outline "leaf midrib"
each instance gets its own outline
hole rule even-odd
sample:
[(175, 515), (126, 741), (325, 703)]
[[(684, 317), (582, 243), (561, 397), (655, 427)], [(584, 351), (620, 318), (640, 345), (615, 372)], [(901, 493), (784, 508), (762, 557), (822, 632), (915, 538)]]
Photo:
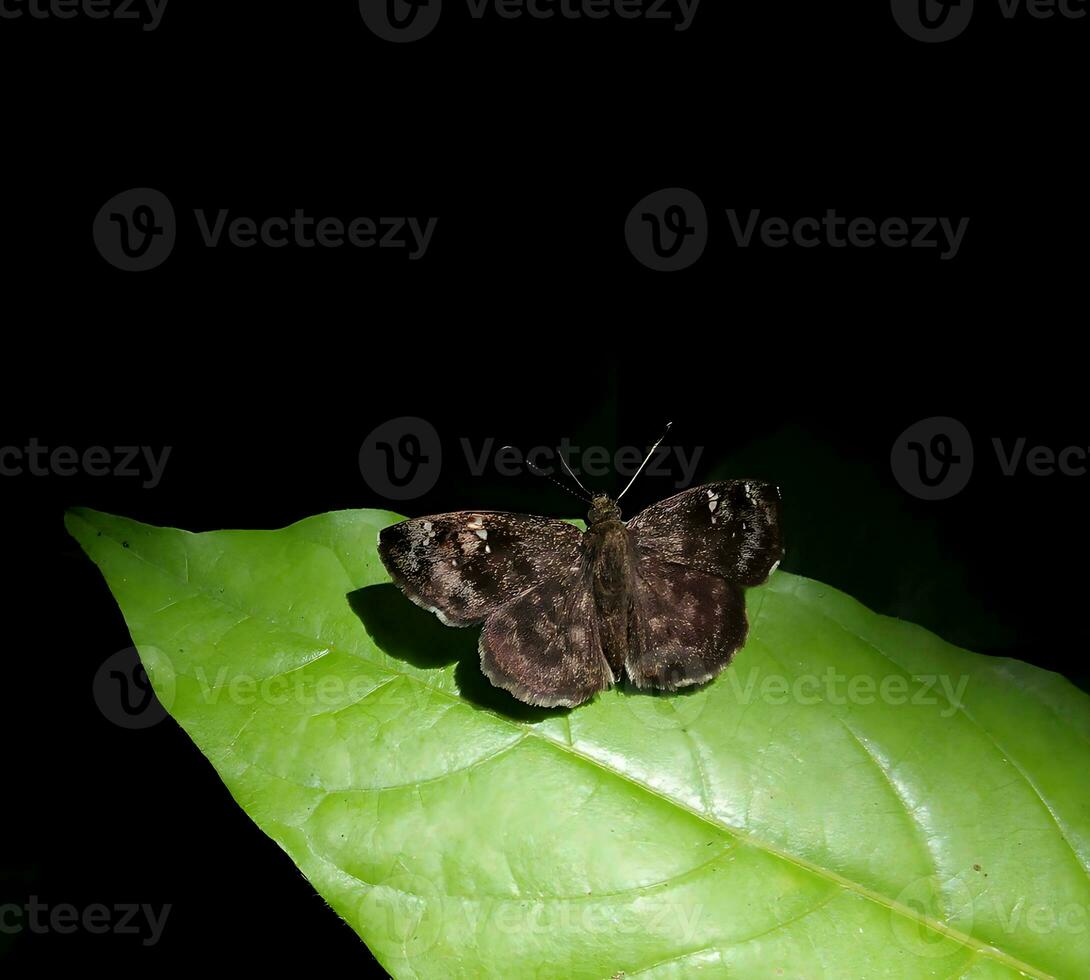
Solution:
[[(970, 935), (920, 913), (868, 887), (792, 853), (780, 849), (764, 840), (695, 809), (681, 800), (668, 796), (649, 784), (628, 773), (609, 768), (593, 757), (554, 739), (527, 724), (516, 722), (488, 708), (477, 708), (513, 729), (535, 737), (554, 749), (595, 768), (602, 773), (625, 782), (651, 796), (694, 817), (720, 832), (725, 832), (755, 848), (803, 869), (907, 919), (917, 923), (1003, 965), (1040, 980), (1057, 980), (1054, 976), (1039, 970), (1002, 949), (987, 944)], [(286, 633), (308, 641), (326, 642), (324, 638), (308, 636), (264, 613), (256, 613), (237, 601), (227, 601), (224, 593), (216, 594), (187, 578), (184, 582), (172, 571), (151, 561), (130, 545), (122, 550), (124, 556), (134, 558), (212, 601), (269, 624)], [(414, 681), (429, 691), (447, 698), (460, 705), (467, 703), (463, 698), (433, 685), (422, 678), (382, 663), (368, 660), (376, 668)], [(334, 549), (330, 545), (307, 538), (304, 543), (327, 550), (341, 566), (350, 582), (353, 578)], [(107, 529), (101, 527), (102, 535), (119, 549), (122, 543)], [(182, 531), (188, 573), (188, 549), (185, 544), (193, 532)], [(82, 514), (72, 510), (71, 515), (89, 526), (94, 527)], [(852, 635), (857, 635), (833, 618), (825, 617)], [(856, 637), (872, 646), (865, 638)]]

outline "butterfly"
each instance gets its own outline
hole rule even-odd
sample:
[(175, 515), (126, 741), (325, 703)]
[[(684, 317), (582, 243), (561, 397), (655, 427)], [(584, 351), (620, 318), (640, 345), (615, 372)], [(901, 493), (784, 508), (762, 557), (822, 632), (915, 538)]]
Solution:
[(618, 502), (603, 493), (592, 497), (585, 532), (565, 521), (505, 512), (465, 511), (406, 520), (379, 532), (379, 553), (384, 566), (407, 597), (453, 628), (483, 624), (479, 642), (481, 669), (492, 683), (530, 705), (573, 708), (626, 677), (637, 687), (672, 691), (711, 680), (728, 665), (748, 635), (743, 588), (764, 584), (783, 556), (779, 489), (765, 482), (735, 480), (694, 487), (653, 505), (624, 523)]

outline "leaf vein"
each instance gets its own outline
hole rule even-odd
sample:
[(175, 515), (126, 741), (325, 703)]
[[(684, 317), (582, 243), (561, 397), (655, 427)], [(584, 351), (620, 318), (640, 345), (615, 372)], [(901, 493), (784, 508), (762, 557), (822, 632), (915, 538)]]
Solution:
[[(1048, 814), (1083, 875), (1090, 880), (1090, 866), (1082, 859), (1074, 845), (1064, 824), (1041, 792), (1035, 782), (1024, 770), (1021, 765), (993, 733), (977, 720), (963, 704), (954, 702), (944, 690), (937, 688), (947, 703), (956, 713), (960, 713), (983, 734), (1004, 760), (1009, 762), (1021, 776)], [(861, 642), (911, 679), (911, 673), (892, 656), (833, 616), (827, 611), (797, 591), (793, 595), (815, 612)]]

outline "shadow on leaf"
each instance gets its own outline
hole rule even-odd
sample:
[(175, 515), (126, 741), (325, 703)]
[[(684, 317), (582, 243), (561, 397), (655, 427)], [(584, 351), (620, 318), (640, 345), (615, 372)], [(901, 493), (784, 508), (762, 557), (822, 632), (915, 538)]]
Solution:
[(435, 615), (413, 604), (392, 583), (365, 587), (348, 594), (348, 602), (376, 646), (389, 656), (421, 669), (436, 669), (455, 663), (454, 676), (461, 696), (470, 703), (520, 722), (536, 722), (551, 717), (567, 714), (569, 709), (547, 709), (524, 704), (502, 689), (493, 686), (481, 671), (478, 648), (480, 627), (454, 628), (444, 626)]
[(696, 697), (714, 684), (716, 679), (714, 678), (699, 684), (683, 686), (675, 690), (658, 689), (649, 687), (641, 688), (636, 686), (625, 673), (619, 682), (615, 683), (612, 689), (622, 696), (628, 697), (660, 700), (664, 702), (671, 702)]

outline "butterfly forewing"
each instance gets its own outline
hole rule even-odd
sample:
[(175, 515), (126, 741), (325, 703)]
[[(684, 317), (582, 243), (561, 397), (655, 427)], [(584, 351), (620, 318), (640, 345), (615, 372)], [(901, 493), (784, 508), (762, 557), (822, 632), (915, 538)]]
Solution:
[(405, 521), (382, 530), (379, 539), (379, 553), (384, 565), (411, 600), (437, 614), (446, 625), (467, 626), (484, 621), (489, 615), (520, 594), (547, 581), (567, 580), (580, 566), (582, 533), (575, 527), (562, 521), (501, 512), (458, 512)]
[(779, 490), (774, 485), (750, 480), (738, 480), (708, 484), (687, 490), (647, 508), (626, 523), (639, 554), (678, 564), (689, 566), (747, 587), (762, 584), (783, 556)]
[(764, 583), (783, 555), (779, 491), (770, 484), (744, 480), (715, 483), (692, 488), (647, 508), (627, 523), (635, 553), (635, 593), (633, 600), (631, 642), (626, 659), (626, 672), (636, 685), (670, 690), (707, 681), (719, 673), (744, 643), (748, 629), (743, 588)]

